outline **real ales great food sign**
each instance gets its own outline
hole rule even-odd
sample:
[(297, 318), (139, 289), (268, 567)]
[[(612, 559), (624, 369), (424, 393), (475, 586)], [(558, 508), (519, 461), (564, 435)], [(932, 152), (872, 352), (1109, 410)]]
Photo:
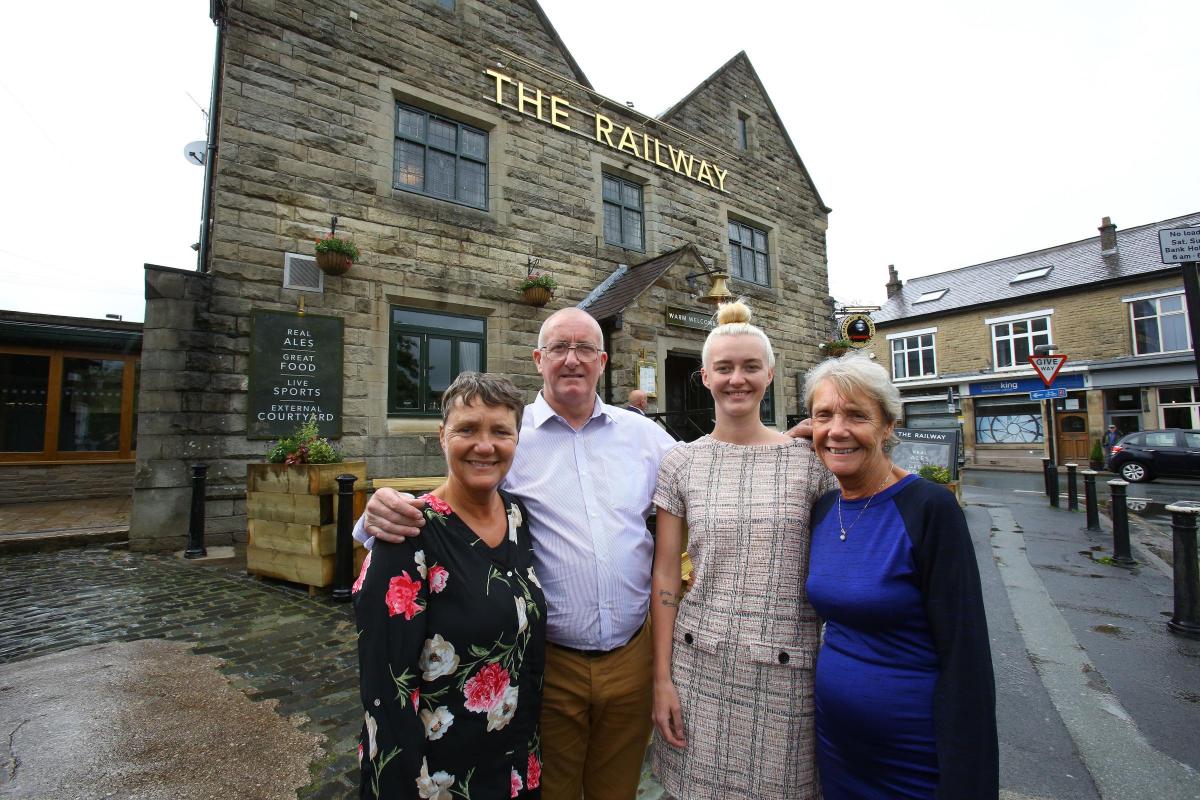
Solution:
[(337, 317), (261, 310), (253, 310), (252, 316), (251, 344), (247, 407), (247, 439), (271, 439), (289, 435), (302, 423), (315, 416), (321, 436), (340, 437), (342, 432), (343, 366), (343, 320)]

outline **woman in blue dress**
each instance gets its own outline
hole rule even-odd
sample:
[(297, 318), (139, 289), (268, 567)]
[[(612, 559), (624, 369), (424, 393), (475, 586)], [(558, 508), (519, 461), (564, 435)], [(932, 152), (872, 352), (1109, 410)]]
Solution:
[(899, 468), (889, 459), (902, 401), (883, 367), (855, 353), (817, 365), (806, 377), (805, 403), (812, 413), (814, 449), (841, 486), (821, 498), (814, 508), (807, 595), (826, 626), (815, 677), (817, 760), (825, 800), (897, 800), (901, 798), (935, 798), (939, 800), (994, 800), (998, 795), (998, 754), (993, 673), (978, 570), (965, 518), (952, 493)]

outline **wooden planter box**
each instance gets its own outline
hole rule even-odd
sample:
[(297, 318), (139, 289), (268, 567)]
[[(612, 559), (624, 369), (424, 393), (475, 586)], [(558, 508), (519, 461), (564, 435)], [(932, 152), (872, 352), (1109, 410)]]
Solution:
[[(249, 533), (247, 549), (247, 569), (251, 574), (268, 576), (307, 585), (312, 595), (316, 588), (330, 586), (333, 581), (336, 547), (337, 513), (337, 475), (351, 474), (356, 476), (354, 504), (355, 520), (363, 512), (366, 500), (366, 462), (355, 461), (332, 464), (310, 465), (252, 464), (247, 465), (247, 513)], [(354, 563), (356, 572), (366, 551), (356, 542)]]

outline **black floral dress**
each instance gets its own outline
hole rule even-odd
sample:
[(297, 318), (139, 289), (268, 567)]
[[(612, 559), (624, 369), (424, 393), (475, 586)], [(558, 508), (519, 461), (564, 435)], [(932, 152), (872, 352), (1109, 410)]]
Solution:
[(359, 749), (362, 798), (459, 800), (540, 797), (541, 762), (538, 724), (545, 662), (545, 600), (532, 565), (532, 543), (522, 504), (512, 496), (501, 492), (509, 517), (508, 536), (495, 548), (488, 547), (439, 497), (424, 495), (426, 523), (420, 535), (400, 544), (376, 543), (354, 587), (364, 720)]

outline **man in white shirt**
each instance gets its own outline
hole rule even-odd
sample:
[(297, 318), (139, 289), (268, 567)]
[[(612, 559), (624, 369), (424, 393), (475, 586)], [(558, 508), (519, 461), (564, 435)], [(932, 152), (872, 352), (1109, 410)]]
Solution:
[[(530, 513), (535, 569), (544, 589), (548, 608), (546, 673), (541, 728), (543, 755), (542, 791), (546, 800), (627, 800), (634, 799), (651, 726), (652, 650), (646, 623), (654, 545), (644, 523), (650, 509), (660, 459), (676, 442), (657, 425), (644, 417), (601, 402), (595, 390), (607, 360), (599, 324), (584, 311), (570, 307), (554, 313), (543, 324), (533, 358), (544, 385), (536, 400), (525, 409), (516, 458), (502, 486), (520, 497)], [(354, 532), (361, 542), (376, 536), (394, 541), (415, 533), (421, 517), (403, 495), (383, 488), (374, 494)]]

